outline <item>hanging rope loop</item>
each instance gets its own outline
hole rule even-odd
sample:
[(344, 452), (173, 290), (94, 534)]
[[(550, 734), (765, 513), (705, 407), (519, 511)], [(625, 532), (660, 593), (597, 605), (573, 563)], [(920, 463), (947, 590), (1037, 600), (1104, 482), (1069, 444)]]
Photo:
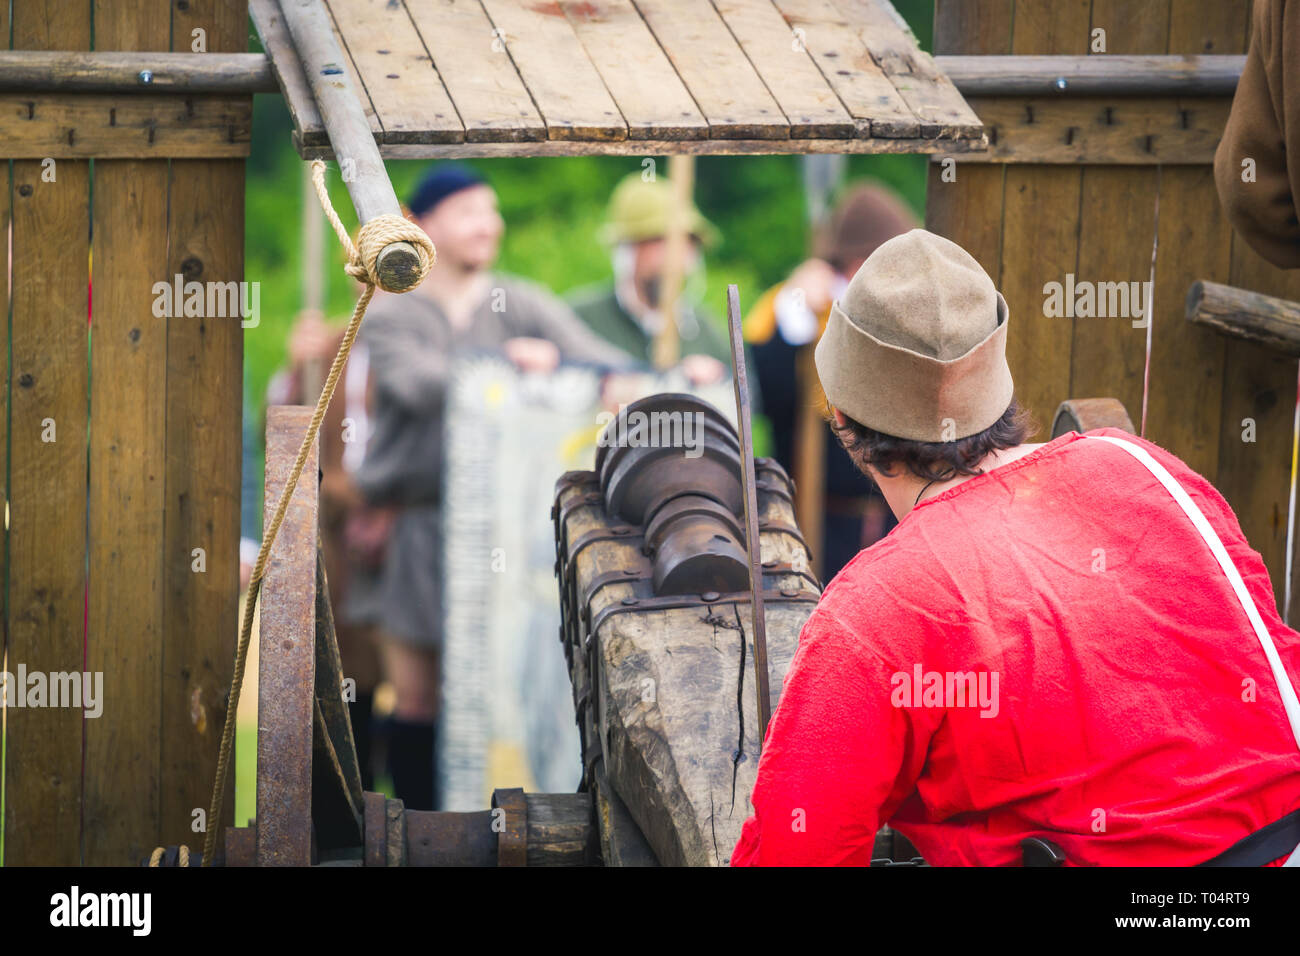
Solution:
[[(362, 225), (355, 245), (333, 207), (325, 183), (325, 162), (316, 159), (311, 165), (311, 179), (326, 216), (348, 255), (346, 273), (365, 284), (328, 374), (296, 458), (261, 543), (248, 588), (220, 748), (201, 866), (211, 866), (222, 829), (222, 814), (226, 796), (238, 705), (251, 637), (252, 625), (269, 554), (285, 516), (289, 503), (349, 355), (364, 315), (377, 287), (392, 292), (408, 291), (423, 281), (437, 259), (434, 244), (419, 226), (397, 215), (382, 215)], [(381, 280), (377, 263), (384, 249), (393, 243), (410, 243), (418, 258), (417, 280), (405, 289), (390, 289)]]

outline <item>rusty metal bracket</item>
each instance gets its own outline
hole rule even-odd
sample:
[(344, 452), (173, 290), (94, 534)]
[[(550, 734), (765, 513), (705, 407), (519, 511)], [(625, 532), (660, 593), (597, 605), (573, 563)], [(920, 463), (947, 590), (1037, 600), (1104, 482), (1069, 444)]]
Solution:
[[(270, 553), (261, 594), (259, 650), (256, 823), (258, 866), (306, 866), (311, 864), (313, 716), (315, 701), (316, 615), (316, 572), (318, 513), (318, 443), (313, 444)], [(268, 409), (264, 518), (269, 525), (279, 497), (286, 484), (313, 410), (302, 406), (274, 406)]]
[(579, 554), (590, 545), (599, 541), (608, 540), (621, 540), (629, 542), (642, 540), (641, 529), (630, 525), (621, 525), (612, 527), (593, 529), (581, 535), (570, 544), (564, 567), (566, 578), (574, 573), (574, 564)]

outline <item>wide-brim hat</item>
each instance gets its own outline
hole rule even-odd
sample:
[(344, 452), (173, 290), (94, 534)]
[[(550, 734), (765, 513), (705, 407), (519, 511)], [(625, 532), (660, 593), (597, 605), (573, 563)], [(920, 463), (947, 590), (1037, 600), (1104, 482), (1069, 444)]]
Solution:
[[(667, 180), (659, 178), (645, 180), (640, 173), (633, 173), (624, 178), (615, 189), (611, 197), (606, 219), (599, 232), (599, 239), (610, 246), (625, 242), (638, 242), (666, 237), (669, 228), (674, 199), (671, 186)], [(706, 246), (713, 246), (720, 236), (717, 229), (692, 202), (687, 211), (687, 232)]]
[(815, 351), (816, 367), (828, 402), (854, 421), (884, 434), (915, 441), (938, 442), (964, 438), (989, 428), (1003, 416), (1013, 399), (1013, 383), (1005, 352), (1009, 313), (1005, 300), (978, 262), (956, 243), (922, 229), (915, 229), (885, 242), (864, 262), (839, 300), (833, 303), (829, 321)]

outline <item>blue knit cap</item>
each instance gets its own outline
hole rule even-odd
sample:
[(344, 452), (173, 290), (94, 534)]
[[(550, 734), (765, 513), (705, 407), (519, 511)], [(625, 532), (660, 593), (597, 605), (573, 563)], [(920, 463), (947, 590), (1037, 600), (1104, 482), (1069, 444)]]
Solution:
[(473, 168), (460, 163), (448, 162), (439, 164), (431, 169), (421, 180), (411, 195), (407, 204), (411, 213), (416, 216), (422, 216), (451, 194), (486, 182), (485, 178)]

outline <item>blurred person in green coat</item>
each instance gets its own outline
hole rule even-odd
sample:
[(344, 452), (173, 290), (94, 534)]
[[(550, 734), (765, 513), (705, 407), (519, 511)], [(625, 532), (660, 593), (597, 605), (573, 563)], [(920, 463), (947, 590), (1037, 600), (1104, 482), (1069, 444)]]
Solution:
[[(611, 250), (613, 278), (575, 291), (567, 296), (569, 304), (590, 329), (606, 341), (647, 364), (651, 362), (653, 343), (664, 322), (660, 301), (666, 263), (667, 235), (673, 199), (671, 185), (663, 178), (645, 180), (639, 172), (625, 177), (613, 192), (600, 238)], [(688, 211), (690, 236), (683, 288), (677, 318), (682, 370), (694, 385), (710, 385), (729, 378), (730, 350), (723, 321), (700, 306), (704, 286), (703, 249), (717, 243), (718, 231), (692, 203)]]

